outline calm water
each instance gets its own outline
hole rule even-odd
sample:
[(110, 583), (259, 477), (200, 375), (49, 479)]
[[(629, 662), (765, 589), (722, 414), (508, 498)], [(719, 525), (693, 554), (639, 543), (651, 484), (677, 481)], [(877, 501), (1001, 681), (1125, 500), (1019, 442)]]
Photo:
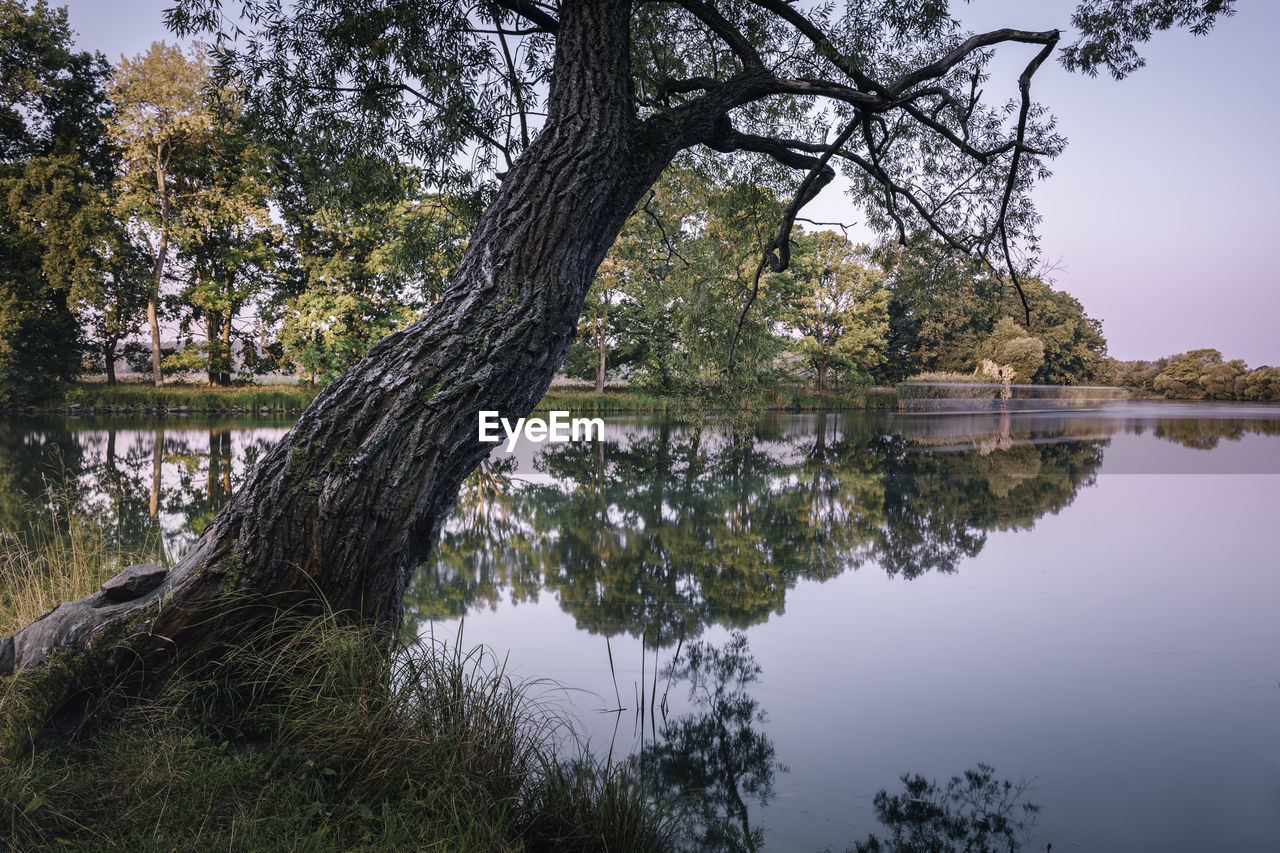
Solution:
[[(699, 791), (694, 847), (723, 850), (840, 851), (890, 831), (878, 819), (876, 793), (900, 794), (903, 773), (945, 781), (985, 763), (1023, 793), (996, 790), (1009, 817), (1023, 820), (1022, 802), (1040, 805), (1019, 850), (1280, 851), (1280, 406), (1127, 403), (1093, 412), (975, 416), (769, 415), (747, 433), (640, 418), (611, 419), (606, 441), (588, 445), (527, 445), (493, 456), (465, 488), (435, 558), (420, 568), (405, 603), (419, 632), (489, 645), (545, 700), (569, 711), (596, 752), (634, 756), (671, 795)], [(19, 536), (71, 502), (132, 548), (181, 553), (235, 487), (252, 459), (284, 433), (288, 420), (20, 420), (0, 421), (0, 529)]]

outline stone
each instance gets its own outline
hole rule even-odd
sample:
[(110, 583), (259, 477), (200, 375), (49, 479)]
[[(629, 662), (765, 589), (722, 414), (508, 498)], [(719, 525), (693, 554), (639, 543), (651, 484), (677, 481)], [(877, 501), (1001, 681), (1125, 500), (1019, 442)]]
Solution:
[(165, 568), (150, 564), (141, 564), (128, 567), (119, 574), (101, 585), (102, 594), (111, 602), (120, 602), (133, 600), (142, 596), (159, 586), (169, 571)]

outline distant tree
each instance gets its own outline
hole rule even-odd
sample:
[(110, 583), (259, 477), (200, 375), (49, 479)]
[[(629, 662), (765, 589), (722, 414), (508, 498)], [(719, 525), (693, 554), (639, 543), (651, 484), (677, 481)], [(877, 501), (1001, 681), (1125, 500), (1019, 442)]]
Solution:
[(1215, 349), (1198, 349), (1182, 354), (1171, 356), (1167, 364), (1153, 379), (1153, 390), (1168, 398), (1187, 399), (1203, 399), (1206, 393), (1202, 378), (1210, 367), (1222, 364), (1223, 360), (1221, 352)]
[(1264, 366), (1249, 372), (1245, 378), (1243, 398), (1248, 400), (1267, 401), (1280, 401), (1280, 368)]
[(1013, 381), (1017, 383), (1030, 383), (1044, 363), (1045, 347), (1041, 339), (1029, 333), (1010, 318), (1004, 316), (996, 324), (990, 334), (978, 349), (977, 358), (989, 359), (999, 365), (1007, 365), (1014, 369)]
[(877, 258), (886, 271), (886, 286), (889, 293), (886, 365), (883, 378), (891, 384), (925, 371), (971, 372), (975, 365), (975, 355), (1002, 312), (1000, 297), (1001, 284), (973, 259), (958, 253), (936, 239), (921, 234), (904, 245), (885, 243), (877, 251)]
[(884, 273), (872, 263), (869, 250), (864, 246), (854, 246), (843, 236), (831, 231), (820, 231), (815, 234), (796, 236), (797, 249), (793, 249), (792, 273), (799, 289), (797, 298), (785, 315), (786, 320), (802, 336), (799, 341), (800, 352), (815, 371), (819, 390), (825, 390), (829, 372), (868, 379), (883, 364), (888, 324), (888, 291), (884, 288)]
[(183, 176), (193, 171), (182, 168), (182, 159), (207, 148), (211, 131), (211, 117), (205, 90), (209, 80), (209, 66), (199, 51), (188, 58), (180, 48), (155, 41), (147, 53), (122, 61), (113, 75), (109, 92), (113, 108), (108, 124), (110, 136), (123, 159), (118, 215), (144, 232), (152, 260), (152, 286), (145, 308), (151, 336), (153, 383), (163, 385), (161, 341), (158, 311), (165, 280), (166, 265), (176, 220), (185, 214), (191, 190), (183, 184)]
[(264, 151), (250, 140), (240, 124), (233, 103), (224, 103), (213, 121), (202, 150), (192, 150), (182, 166), (189, 194), (185, 200), (186, 215), (175, 222), (172, 232), (184, 254), (175, 277), (185, 282), (176, 300), (185, 310), (181, 324), (185, 333), (198, 323), (204, 327), (204, 343), (193, 342), (165, 362), (181, 369), (205, 369), (210, 385), (229, 385), (233, 368), (233, 334), (238, 313), (273, 284), (276, 276), (277, 236), (268, 207), (270, 193), (268, 160)]
[[(58, 380), (71, 378), (80, 372), (84, 341), (74, 310), (109, 288), (127, 282), (128, 246), (109, 216), (104, 199), (111, 180), (111, 162), (102, 139), (103, 83), (107, 65), (100, 55), (73, 51), (65, 10), (51, 10), (42, 2), (30, 8), (7, 0), (0, 5), (0, 284), (0, 399), (21, 400), (53, 394)], [(109, 338), (114, 334), (108, 319), (95, 328)]]
[(1206, 366), (1202, 371), (1199, 380), (1199, 384), (1207, 398), (1219, 400), (1243, 399), (1247, 388), (1246, 377), (1248, 370), (1244, 361), (1239, 359), (1232, 360)]
[[(1044, 349), (1042, 362), (1030, 380), (1037, 383), (1064, 385), (1087, 384), (1099, 381), (1107, 351), (1107, 344), (1099, 321), (1089, 316), (1077, 299), (1064, 291), (1054, 289), (1036, 276), (1022, 279), (1022, 287), (1031, 308), (1031, 321), (1026, 331), (1041, 342)], [(1006, 286), (1002, 300), (1003, 315), (1019, 323), (1026, 322), (1021, 303), (1013, 288)]]
[[(619, 310), (618, 302), (624, 292), (625, 280), (628, 271), (620, 261), (611, 255), (602, 262), (595, 281), (585, 301), (579, 327), (579, 335), (583, 337), (588, 348), (594, 350), (595, 394), (604, 394), (609, 349), (616, 335)], [(575, 354), (571, 350), (570, 359)]]
[(311, 381), (326, 381), (362, 357), (373, 344), (392, 331), (406, 326), (439, 297), (445, 281), (465, 250), (467, 232), (476, 215), (472, 199), (425, 193), (418, 172), (385, 158), (358, 155), (326, 169), (304, 141), (272, 149), (273, 201), (283, 220), (281, 280), (263, 307), (263, 314), (276, 330), (283, 357)]

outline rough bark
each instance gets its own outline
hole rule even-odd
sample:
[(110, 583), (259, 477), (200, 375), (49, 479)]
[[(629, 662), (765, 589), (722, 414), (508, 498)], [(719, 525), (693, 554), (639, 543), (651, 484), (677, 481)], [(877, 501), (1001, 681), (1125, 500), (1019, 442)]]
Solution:
[(147, 303), (147, 316), (151, 337), (152, 350), (151, 359), (155, 387), (163, 386), (163, 376), (161, 366), (162, 353), (160, 331), (158, 323), (157, 305), (162, 286), (169, 236), (169, 210), (166, 174), (166, 156), (163, 147), (157, 148), (154, 164), (160, 208), (160, 229), (154, 267), (154, 280), (153, 289)]
[(117, 385), (117, 377), (115, 368), (117, 344), (116, 339), (110, 338), (103, 345), (103, 355), (106, 378), (107, 385)]
[(595, 384), (595, 394), (602, 395), (605, 389), (606, 357), (607, 353), (606, 340), (604, 332), (604, 324), (602, 320), (597, 331), (598, 359)]
[(493, 448), (477, 440), (477, 414), (483, 408), (514, 418), (532, 411), (567, 354), (589, 285), (602, 258), (633, 208), (683, 143), (668, 128), (643, 127), (636, 119), (629, 67), (628, 3), (623, 0), (563, 3), (546, 126), (505, 177), (495, 202), (487, 209), (444, 296), (422, 321), (385, 339), (320, 394), (292, 430), (252, 471), (241, 489), (159, 586), (128, 603), (104, 606), (97, 596), (64, 605), (17, 635), (2, 663), (12, 670), (34, 666), (55, 649), (85, 649), (99, 637), (126, 638), (128, 667), (151, 678), (240, 636), (250, 625), (244, 608), (227, 611), (226, 594), (232, 591), (285, 608), (323, 597), (329, 606), (389, 626), (397, 621), (410, 572), (428, 553), (465, 477)]

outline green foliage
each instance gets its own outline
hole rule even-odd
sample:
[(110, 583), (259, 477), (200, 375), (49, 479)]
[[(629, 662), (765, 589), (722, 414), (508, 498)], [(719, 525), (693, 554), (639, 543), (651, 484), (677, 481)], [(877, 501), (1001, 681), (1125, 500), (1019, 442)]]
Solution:
[(1045, 346), (1043, 341), (1037, 337), (1030, 335), (1010, 318), (1004, 317), (997, 322), (990, 335), (978, 350), (979, 357), (990, 359), (999, 365), (1007, 365), (1014, 368), (1013, 382), (1023, 384), (1030, 383), (1044, 363)]
[[(919, 238), (902, 247), (883, 245), (877, 253), (888, 274), (889, 303), (887, 380), (897, 382), (915, 374), (932, 371), (967, 373), (978, 367), (982, 357), (1009, 364), (994, 357), (996, 348), (1013, 346), (1021, 366), (1016, 381), (1058, 385), (1087, 384), (1098, 381), (1107, 350), (1100, 323), (1087, 315), (1078, 300), (1034, 277), (1023, 277), (1022, 285), (1031, 309), (1030, 327), (1013, 335), (1026, 321), (1022, 305), (1010, 283), (992, 275), (973, 259), (961, 256), (932, 239)], [(1012, 345), (1017, 337), (1032, 339)]]
[(1167, 30), (1175, 26), (1188, 29), (1194, 34), (1203, 35), (1210, 31), (1219, 17), (1228, 17), (1234, 14), (1234, 0), (1086, 0), (1079, 4), (1072, 16), (1072, 26), (1079, 35), (1076, 41), (1064, 50), (1063, 63), (1068, 70), (1081, 70), (1093, 77), (1099, 68), (1106, 68), (1114, 78), (1121, 79), (1146, 64), (1137, 51), (1137, 45), (1146, 42), (1157, 31)]
[(968, 373), (974, 369), (974, 356), (1000, 315), (998, 284), (985, 274), (977, 262), (951, 251), (936, 241), (920, 237), (903, 247), (885, 243), (879, 250), (878, 257), (887, 274), (886, 283), (890, 296), (888, 309), (887, 360), (883, 380), (895, 383), (922, 372), (933, 371)]
[(377, 339), (406, 324), (414, 317), (413, 312), (395, 301), (362, 291), (351, 292), (339, 285), (308, 290), (290, 300), (279, 336), (285, 353), (308, 380), (325, 382), (363, 356)]
[(1242, 360), (1224, 361), (1221, 352), (1215, 349), (1199, 349), (1169, 357), (1150, 367), (1142, 367), (1129, 363), (1117, 367), (1117, 380), (1137, 389), (1159, 394), (1172, 399), (1260, 400), (1276, 400), (1273, 375), (1276, 369), (1265, 366), (1251, 372)]
[(791, 269), (800, 293), (785, 317), (801, 336), (798, 344), (801, 355), (815, 372), (819, 391), (825, 390), (828, 372), (840, 379), (864, 380), (878, 372), (885, 359), (889, 294), (883, 285), (884, 273), (872, 265), (869, 250), (864, 246), (855, 247), (845, 238), (831, 231), (822, 231), (812, 235), (797, 235)]
[(5, 258), (0, 263), (0, 404), (46, 402), (58, 392), (58, 383), (70, 380), (80, 372), (82, 343), (79, 326), (70, 309), (67, 292), (51, 286), (40, 276), (38, 252), (3, 234), (0, 238), (0, 253)]
[(407, 325), (438, 298), (465, 248), (467, 234), (478, 213), (462, 199), (425, 192), (420, 171), (378, 157), (353, 154), (335, 168), (324, 170), (314, 150), (295, 144), (271, 151), (275, 201), (283, 219), (282, 280), (263, 305), (263, 314), (278, 337), (283, 364), (292, 366), (309, 379), (326, 381), (363, 356), (380, 337)]
[(57, 393), (57, 383), (74, 377), (80, 370), (85, 339), (73, 311), (117, 272), (126, 252), (106, 208), (104, 193), (111, 174), (99, 122), (106, 102), (102, 87), (107, 67), (102, 57), (73, 51), (65, 10), (52, 10), (42, 1), (28, 9), (25, 3), (0, 2), (0, 402), (37, 402)]

